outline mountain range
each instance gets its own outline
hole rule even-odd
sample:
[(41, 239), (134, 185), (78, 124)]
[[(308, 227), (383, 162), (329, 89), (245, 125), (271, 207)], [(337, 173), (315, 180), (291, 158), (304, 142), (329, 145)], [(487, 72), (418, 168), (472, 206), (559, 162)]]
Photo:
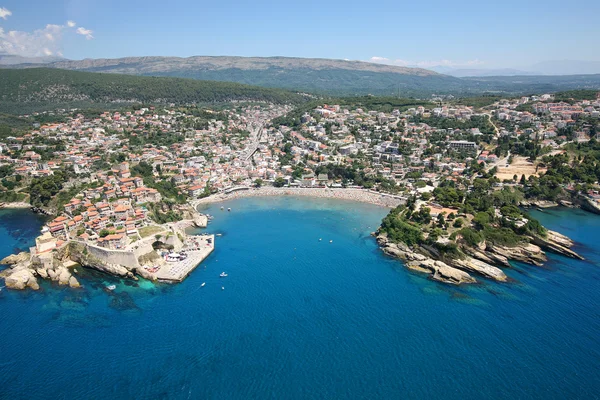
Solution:
[[(522, 70), (470, 70), (438, 72), (420, 68), (413, 68), (358, 61), (306, 58), (280, 57), (231, 57), (227, 56), (163, 57), (131, 57), (115, 59), (54, 60), (44, 63), (43, 67), (90, 72), (98, 72), (147, 76), (192, 78), (198, 80), (223, 81), (273, 88), (278, 88), (324, 95), (396, 95), (406, 97), (427, 97), (433, 94), (451, 94), (457, 96), (470, 96), (486, 94), (511, 95), (579, 89), (600, 89), (600, 74), (559, 76), (534, 75)], [(5, 67), (18, 69), (38, 67), (43, 60), (11, 59)], [(8, 62), (1, 57), (0, 64)]]

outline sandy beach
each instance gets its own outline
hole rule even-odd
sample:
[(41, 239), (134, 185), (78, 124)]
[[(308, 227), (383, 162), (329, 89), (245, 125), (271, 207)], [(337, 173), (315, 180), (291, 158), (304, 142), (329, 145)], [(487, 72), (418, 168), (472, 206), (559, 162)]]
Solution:
[(393, 208), (406, 201), (403, 197), (388, 194), (384, 194), (364, 189), (320, 188), (286, 188), (262, 187), (260, 188), (251, 188), (247, 190), (240, 190), (227, 194), (221, 193), (193, 201), (194, 205), (213, 203), (229, 200), (248, 197), (277, 196), (304, 196), (318, 198), (327, 198), (362, 202), (390, 208)]

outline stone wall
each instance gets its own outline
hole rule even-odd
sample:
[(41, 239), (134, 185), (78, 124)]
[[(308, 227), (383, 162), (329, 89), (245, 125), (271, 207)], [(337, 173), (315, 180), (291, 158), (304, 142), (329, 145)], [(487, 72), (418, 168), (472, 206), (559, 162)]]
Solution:
[(148, 241), (147, 241), (142, 244), (138, 245), (138, 247), (133, 249), (133, 253), (135, 254), (136, 259), (143, 255), (147, 254), (153, 251), (152, 243)]
[(123, 266), (129, 269), (133, 268), (137, 268), (139, 266), (136, 255), (134, 251), (130, 251), (112, 250), (103, 248), (88, 244), (84, 244), (87, 248), (88, 253), (94, 257), (104, 261), (109, 264), (114, 264)]

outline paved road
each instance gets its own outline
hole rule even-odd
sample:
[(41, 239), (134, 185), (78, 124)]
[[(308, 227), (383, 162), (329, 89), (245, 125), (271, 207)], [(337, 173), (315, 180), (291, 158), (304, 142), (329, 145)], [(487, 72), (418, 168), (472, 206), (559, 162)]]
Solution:
[(264, 125), (259, 125), (258, 127), (254, 128), (251, 132), (250, 138), (250, 142), (241, 157), (245, 161), (249, 160), (250, 158), (258, 148), (259, 143), (262, 136), (263, 130)]

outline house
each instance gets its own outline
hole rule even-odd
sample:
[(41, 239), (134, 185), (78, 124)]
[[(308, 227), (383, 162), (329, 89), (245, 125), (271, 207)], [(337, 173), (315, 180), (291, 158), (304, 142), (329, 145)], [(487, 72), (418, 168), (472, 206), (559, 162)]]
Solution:
[(205, 187), (201, 185), (196, 185), (189, 188), (188, 189), (188, 195), (191, 197), (197, 197), (201, 195), (204, 191)]
[(48, 224), (49, 232), (54, 236), (59, 236), (65, 233), (66, 229), (66, 224), (63, 222), (52, 222)]
[(327, 183), (329, 179), (327, 174), (323, 173), (322, 173), (318, 175), (317, 180), (319, 183), (319, 184), (323, 185)]
[(98, 238), (98, 245), (110, 249), (121, 249), (125, 247), (127, 242), (126, 236), (122, 233), (117, 233), (115, 234), (110, 234), (103, 238)]
[(125, 205), (118, 205), (113, 211), (116, 220), (123, 221), (127, 219), (127, 217), (131, 215), (131, 208)]

